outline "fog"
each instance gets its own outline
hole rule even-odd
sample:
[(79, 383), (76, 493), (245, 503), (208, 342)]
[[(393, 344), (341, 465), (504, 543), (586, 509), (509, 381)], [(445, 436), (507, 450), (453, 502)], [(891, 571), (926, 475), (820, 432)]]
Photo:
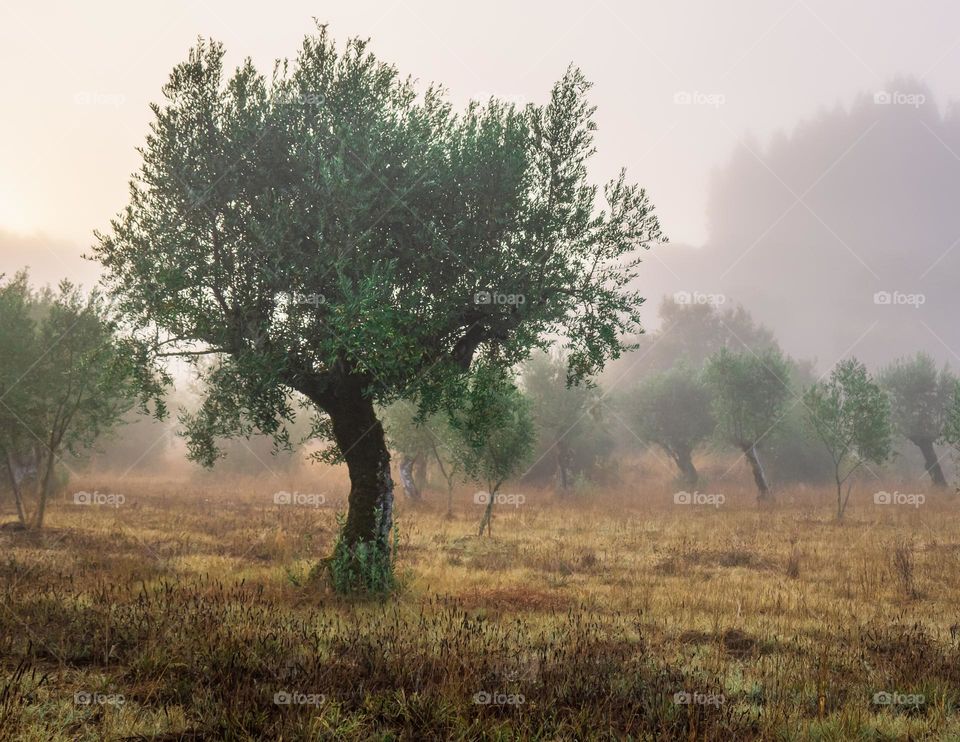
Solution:
[(960, 4), (945, 2), (791, 0), (438, 3), (434, 0), (254, 3), (11, 1), (0, 6), (0, 699), (0, 739), (581, 740), (960, 739), (960, 323)]
[[(864, 91), (847, 104), (817, 113), (764, 143), (745, 137), (710, 180), (708, 240), (701, 248), (674, 245), (664, 248), (660, 260), (650, 258), (649, 267), (664, 284), (667, 295), (677, 291), (681, 300), (741, 303), (776, 332), (783, 346), (798, 357), (816, 358), (824, 369), (851, 352), (874, 366), (923, 349), (946, 363), (957, 364), (960, 333), (955, 321), (956, 277), (960, 271), (960, 216), (955, 205), (957, 179), (960, 174), (960, 121), (953, 106), (945, 106), (928, 87), (912, 78), (891, 79), (879, 92)], [(888, 90), (894, 102), (885, 103)]]

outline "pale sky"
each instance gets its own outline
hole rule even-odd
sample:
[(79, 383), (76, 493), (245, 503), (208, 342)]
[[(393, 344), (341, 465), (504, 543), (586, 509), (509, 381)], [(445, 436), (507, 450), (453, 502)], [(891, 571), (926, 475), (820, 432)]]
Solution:
[[(696, 245), (707, 242), (707, 188), (712, 170), (725, 164), (741, 140), (767, 142), (826, 108), (842, 105), (902, 74), (925, 81), (942, 105), (960, 98), (960, 4), (947, 1), (734, 0), (730, 2), (511, 2), (459, 3), (409, 0), (373, 2), (169, 2), (151, 4), (90, 0), (84, 3), (6, 0), (0, 6), (0, 67), (3, 71), (0, 131), (0, 274), (30, 263), (38, 281), (67, 276), (90, 282), (98, 269), (78, 259), (98, 229), (125, 205), (128, 176), (139, 165), (135, 148), (143, 142), (150, 117), (148, 102), (161, 100), (160, 89), (174, 65), (183, 60), (198, 34), (224, 41), (231, 66), (248, 54), (267, 73), (276, 57), (293, 57), (313, 18), (329, 23), (335, 37), (370, 36), (376, 53), (421, 80), (445, 83), (456, 103), (484, 94), (540, 102), (571, 60), (593, 81), (599, 128), (593, 176), (604, 181), (625, 165), (631, 178), (648, 188), (671, 241)], [(678, 93), (687, 92), (694, 102), (685, 106), (674, 101)]]

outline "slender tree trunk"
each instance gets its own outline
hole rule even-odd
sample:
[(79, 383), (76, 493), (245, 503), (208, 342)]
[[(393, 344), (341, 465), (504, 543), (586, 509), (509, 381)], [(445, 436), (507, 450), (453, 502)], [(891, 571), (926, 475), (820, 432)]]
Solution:
[(692, 460), (692, 452), (688, 449), (683, 449), (675, 452), (674, 458), (680, 472), (681, 478), (686, 486), (693, 486), (697, 484), (699, 477)]
[(846, 503), (844, 501), (842, 495), (842, 483), (838, 473), (835, 478), (837, 490), (837, 521), (842, 520), (844, 513)]
[(38, 484), (38, 504), (34, 516), (34, 527), (38, 530), (42, 528), (45, 515), (46, 505), (52, 484), (52, 480), (56, 463), (56, 455), (52, 447), (47, 455), (42, 477)]
[(414, 472), (414, 468), (416, 459), (402, 454), (399, 466), (399, 474), (405, 495), (410, 499), (416, 501), (420, 501), (421, 497)]
[(330, 416), (335, 440), (347, 464), (351, 482), (348, 514), (342, 537), (348, 546), (353, 547), (363, 542), (375, 542), (388, 550), (393, 524), (393, 483), (390, 471), (390, 456), (386, 445), (383, 427), (377, 418), (372, 400), (363, 394), (363, 384), (360, 378), (351, 377), (349, 382), (338, 389), (338, 393), (324, 399), (322, 405)]
[(484, 514), (481, 520), (478, 533), (478, 536), (482, 536), (485, 528), (486, 528), (488, 537), (492, 535), (492, 514), (495, 495), (495, 490), (488, 490), (489, 498), (485, 508)]
[(418, 495), (427, 487), (427, 458), (425, 454), (420, 454), (414, 458), (413, 471), (413, 476)]
[(769, 486), (755, 446), (752, 444), (742, 446), (742, 449), (750, 465), (758, 492), (758, 500), (765, 502), (771, 500), (771, 495)]
[(15, 472), (15, 464), (12, 456), (9, 450), (5, 450), (5, 465), (7, 470), (12, 492), (14, 499), (18, 517), (20, 523), (25, 529), (27, 526), (27, 520), (24, 509), (20, 485)]
[(926, 471), (930, 477), (934, 486), (938, 488), (945, 488), (947, 484), (934, 447), (933, 441), (929, 439), (917, 439), (913, 441), (919, 448), (924, 458), (925, 466)]
[(557, 467), (556, 478), (557, 494), (562, 497), (566, 497), (569, 494), (570, 488), (569, 466), (570, 454), (569, 446), (562, 440), (556, 445), (556, 461)]
[(447, 519), (452, 519), (453, 515), (453, 495), (455, 472), (456, 470), (451, 462), (449, 472), (443, 461), (436, 446), (433, 446), (433, 454), (438, 467), (447, 485), (448, 494), (447, 503), (447, 511), (446, 515)]

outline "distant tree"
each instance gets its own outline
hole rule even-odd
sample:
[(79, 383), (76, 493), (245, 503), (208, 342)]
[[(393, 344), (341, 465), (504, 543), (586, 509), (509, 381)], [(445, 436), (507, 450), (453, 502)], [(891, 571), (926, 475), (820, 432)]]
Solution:
[(207, 399), (187, 429), (200, 462), (213, 463), (216, 437), (255, 428), (278, 436), (295, 413), (288, 394), (296, 391), (318, 414), (315, 430), (347, 464), (352, 485), (340, 552), (391, 553), (393, 484), (384, 433), (375, 409), (404, 396), (422, 399), (431, 410), (464, 394), (470, 370), (478, 361), (510, 369), (559, 336), (565, 339), (572, 378), (588, 378), (621, 353), (640, 326), (640, 295), (629, 287), (637, 274), (639, 251), (662, 237), (646, 193), (620, 176), (601, 190), (589, 182), (587, 164), (594, 151), (594, 109), (585, 98), (591, 84), (572, 66), (552, 90), (548, 104), (518, 108), (493, 99), (455, 114), (439, 87), (418, 94), (413, 82), (370, 53), (367, 42), (353, 39), (341, 51), (322, 26), (305, 40), (296, 61), (279, 65), (269, 80), (247, 59), (227, 80), (222, 45), (202, 42), (174, 69), (154, 116), (127, 206), (93, 248), (139, 350), (146, 381), (169, 381), (165, 358), (213, 356)]
[(657, 445), (663, 449), (676, 465), (684, 486), (694, 486), (699, 478), (693, 462), (693, 454), (697, 447), (710, 436), (715, 426), (711, 408), (712, 403), (710, 390), (699, 373), (688, 366), (681, 364), (673, 369), (649, 377), (625, 401), (629, 406), (629, 429), (646, 443)]
[(659, 310), (660, 326), (657, 331), (641, 342), (640, 352), (646, 350), (643, 345), (650, 346), (650, 361), (659, 364), (659, 370), (666, 370), (679, 361), (684, 362), (698, 369), (713, 355), (723, 348), (745, 351), (750, 350), (758, 353), (778, 347), (773, 331), (755, 320), (748, 311), (741, 306), (729, 306), (713, 303), (682, 303), (675, 297), (664, 299)]
[[(808, 411), (808, 418), (812, 428), (825, 445), (833, 461), (837, 496), (837, 519), (842, 519), (849, 499), (853, 481), (851, 477), (860, 467), (868, 463), (880, 464), (890, 456), (891, 446), (890, 406), (886, 395), (879, 385), (871, 379), (864, 365), (855, 359), (849, 359), (838, 364), (831, 373), (829, 380), (813, 384), (804, 394), (804, 402)], [(845, 494), (842, 487), (847, 484)]]
[[(953, 386), (945, 416), (944, 427), (941, 438), (941, 442), (951, 447), (958, 470), (960, 470), (960, 380), (956, 380)], [(956, 489), (960, 493), (960, 484)]]
[(957, 379), (946, 367), (938, 370), (934, 358), (921, 352), (910, 358), (900, 359), (882, 371), (879, 377), (881, 385), (889, 393), (894, 429), (902, 436), (919, 448), (924, 458), (925, 468), (935, 487), (946, 487), (946, 481), (934, 446), (943, 435), (948, 409)]
[(535, 355), (522, 367), (521, 376), (524, 394), (531, 404), (531, 411), (539, 433), (538, 438), (543, 458), (551, 455), (555, 462), (555, 481), (557, 493), (562, 496), (569, 494), (572, 486), (574, 473), (585, 468), (584, 454), (612, 449), (612, 439), (604, 426), (598, 422), (600, 394), (596, 387), (585, 384), (571, 385), (567, 383), (567, 363), (560, 353), (551, 354), (543, 352)]
[(610, 365), (598, 381), (602, 385), (606, 377), (616, 379), (618, 387), (626, 389), (635, 387), (652, 374), (666, 371), (681, 363), (699, 371), (709, 358), (723, 348), (743, 351), (750, 350), (758, 353), (779, 347), (773, 332), (767, 327), (753, 319), (749, 312), (741, 306), (727, 306), (714, 303), (678, 302), (676, 298), (666, 297), (658, 308), (659, 326), (655, 331), (636, 337), (637, 347), (618, 361)]
[(707, 360), (705, 377), (712, 390), (714, 415), (718, 425), (718, 430), (724, 439), (742, 451), (750, 466), (758, 492), (758, 499), (764, 501), (771, 498), (770, 487), (760, 461), (758, 450), (760, 443), (772, 430), (782, 416), (789, 391), (790, 368), (778, 349), (773, 348), (757, 353), (747, 351), (738, 353), (724, 348)]
[(422, 499), (419, 483), (415, 474), (415, 467), (418, 462), (425, 462), (428, 456), (431, 456), (437, 443), (428, 421), (419, 415), (417, 406), (409, 400), (403, 399), (395, 402), (384, 410), (382, 417), (388, 445), (400, 455), (399, 470), (401, 484), (407, 497), (416, 501)]
[(437, 414), (430, 418), (431, 446), (431, 453), (439, 471), (445, 482), (447, 490), (447, 517), (451, 518), (453, 514), (453, 493), (455, 484), (462, 474), (463, 462), (458, 456), (458, 451), (463, 451), (461, 437), (457, 430), (452, 427), (448, 414)]
[[(828, 483), (833, 481), (833, 463), (828, 453), (818, 438), (811, 435), (806, 411), (802, 404), (790, 403), (786, 408), (776, 427), (764, 441), (764, 469), (770, 473), (771, 478), (781, 482), (808, 483)], [(792, 390), (804, 390), (820, 379), (820, 374), (816, 372), (812, 362), (787, 359), (791, 372), (789, 385)]]
[[(16, 501), (18, 516), (23, 527), (42, 528), (47, 504), (56, 482), (56, 467), (65, 454), (76, 455), (94, 445), (98, 438), (116, 425), (131, 406), (134, 398), (128, 352), (119, 345), (103, 299), (97, 291), (85, 299), (70, 282), (62, 282), (57, 290), (31, 291), (25, 272), (0, 286), (0, 425), (0, 457)], [(18, 472), (24, 471), (24, 464), (34, 472), (36, 507), (29, 515)]]
[(34, 362), (35, 332), (32, 312), (36, 305), (25, 272), (0, 285), (0, 445), (5, 486), (9, 486), (20, 524), (25, 527), (28, 523), (22, 492), (24, 481), (30, 476), (36, 477), (38, 438), (17, 419), (21, 411), (30, 409), (29, 367)]
[(492, 531), (492, 513), (499, 489), (508, 478), (517, 475), (532, 454), (536, 436), (535, 426), (530, 411), (530, 403), (515, 385), (498, 370), (483, 368), (474, 377), (463, 405), (450, 413), (450, 423), (456, 433), (459, 447), (456, 456), (466, 476), (485, 486), (486, 506), (479, 527), (479, 536), (486, 529), (489, 535)]

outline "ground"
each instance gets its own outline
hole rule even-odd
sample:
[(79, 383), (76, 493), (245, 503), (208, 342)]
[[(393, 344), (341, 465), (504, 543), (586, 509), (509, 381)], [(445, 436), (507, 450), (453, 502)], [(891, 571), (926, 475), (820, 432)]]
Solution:
[[(0, 738), (21, 740), (134, 739), (626, 739), (741, 740), (960, 739), (960, 503), (948, 495), (929, 495), (920, 506), (874, 504), (872, 485), (855, 490), (845, 522), (835, 522), (829, 488), (780, 488), (777, 504), (759, 509), (743, 481), (716, 505), (676, 505), (668, 481), (627, 472), (638, 484), (580, 489), (565, 502), (547, 491), (507, 486), (515, 504), (496, 506), (492, 537), (475, 536), (481, 510), (467, 486), (457, 492), (454, 518), (445, 518), (445, 494), (430, 488), (424, 505), (398, 502), (399, 590), (387, 600), (347, 600), (333, 595), (314, 566), (330, 554), (346, 482), (341, 470), (314, 470), (247, 481), (221, 477), (150, 479), (88, 474), (54, 502), (43, 532), (0, 531)], [(110, 505), (74, 505), (76, 491), (124, 496)]]

